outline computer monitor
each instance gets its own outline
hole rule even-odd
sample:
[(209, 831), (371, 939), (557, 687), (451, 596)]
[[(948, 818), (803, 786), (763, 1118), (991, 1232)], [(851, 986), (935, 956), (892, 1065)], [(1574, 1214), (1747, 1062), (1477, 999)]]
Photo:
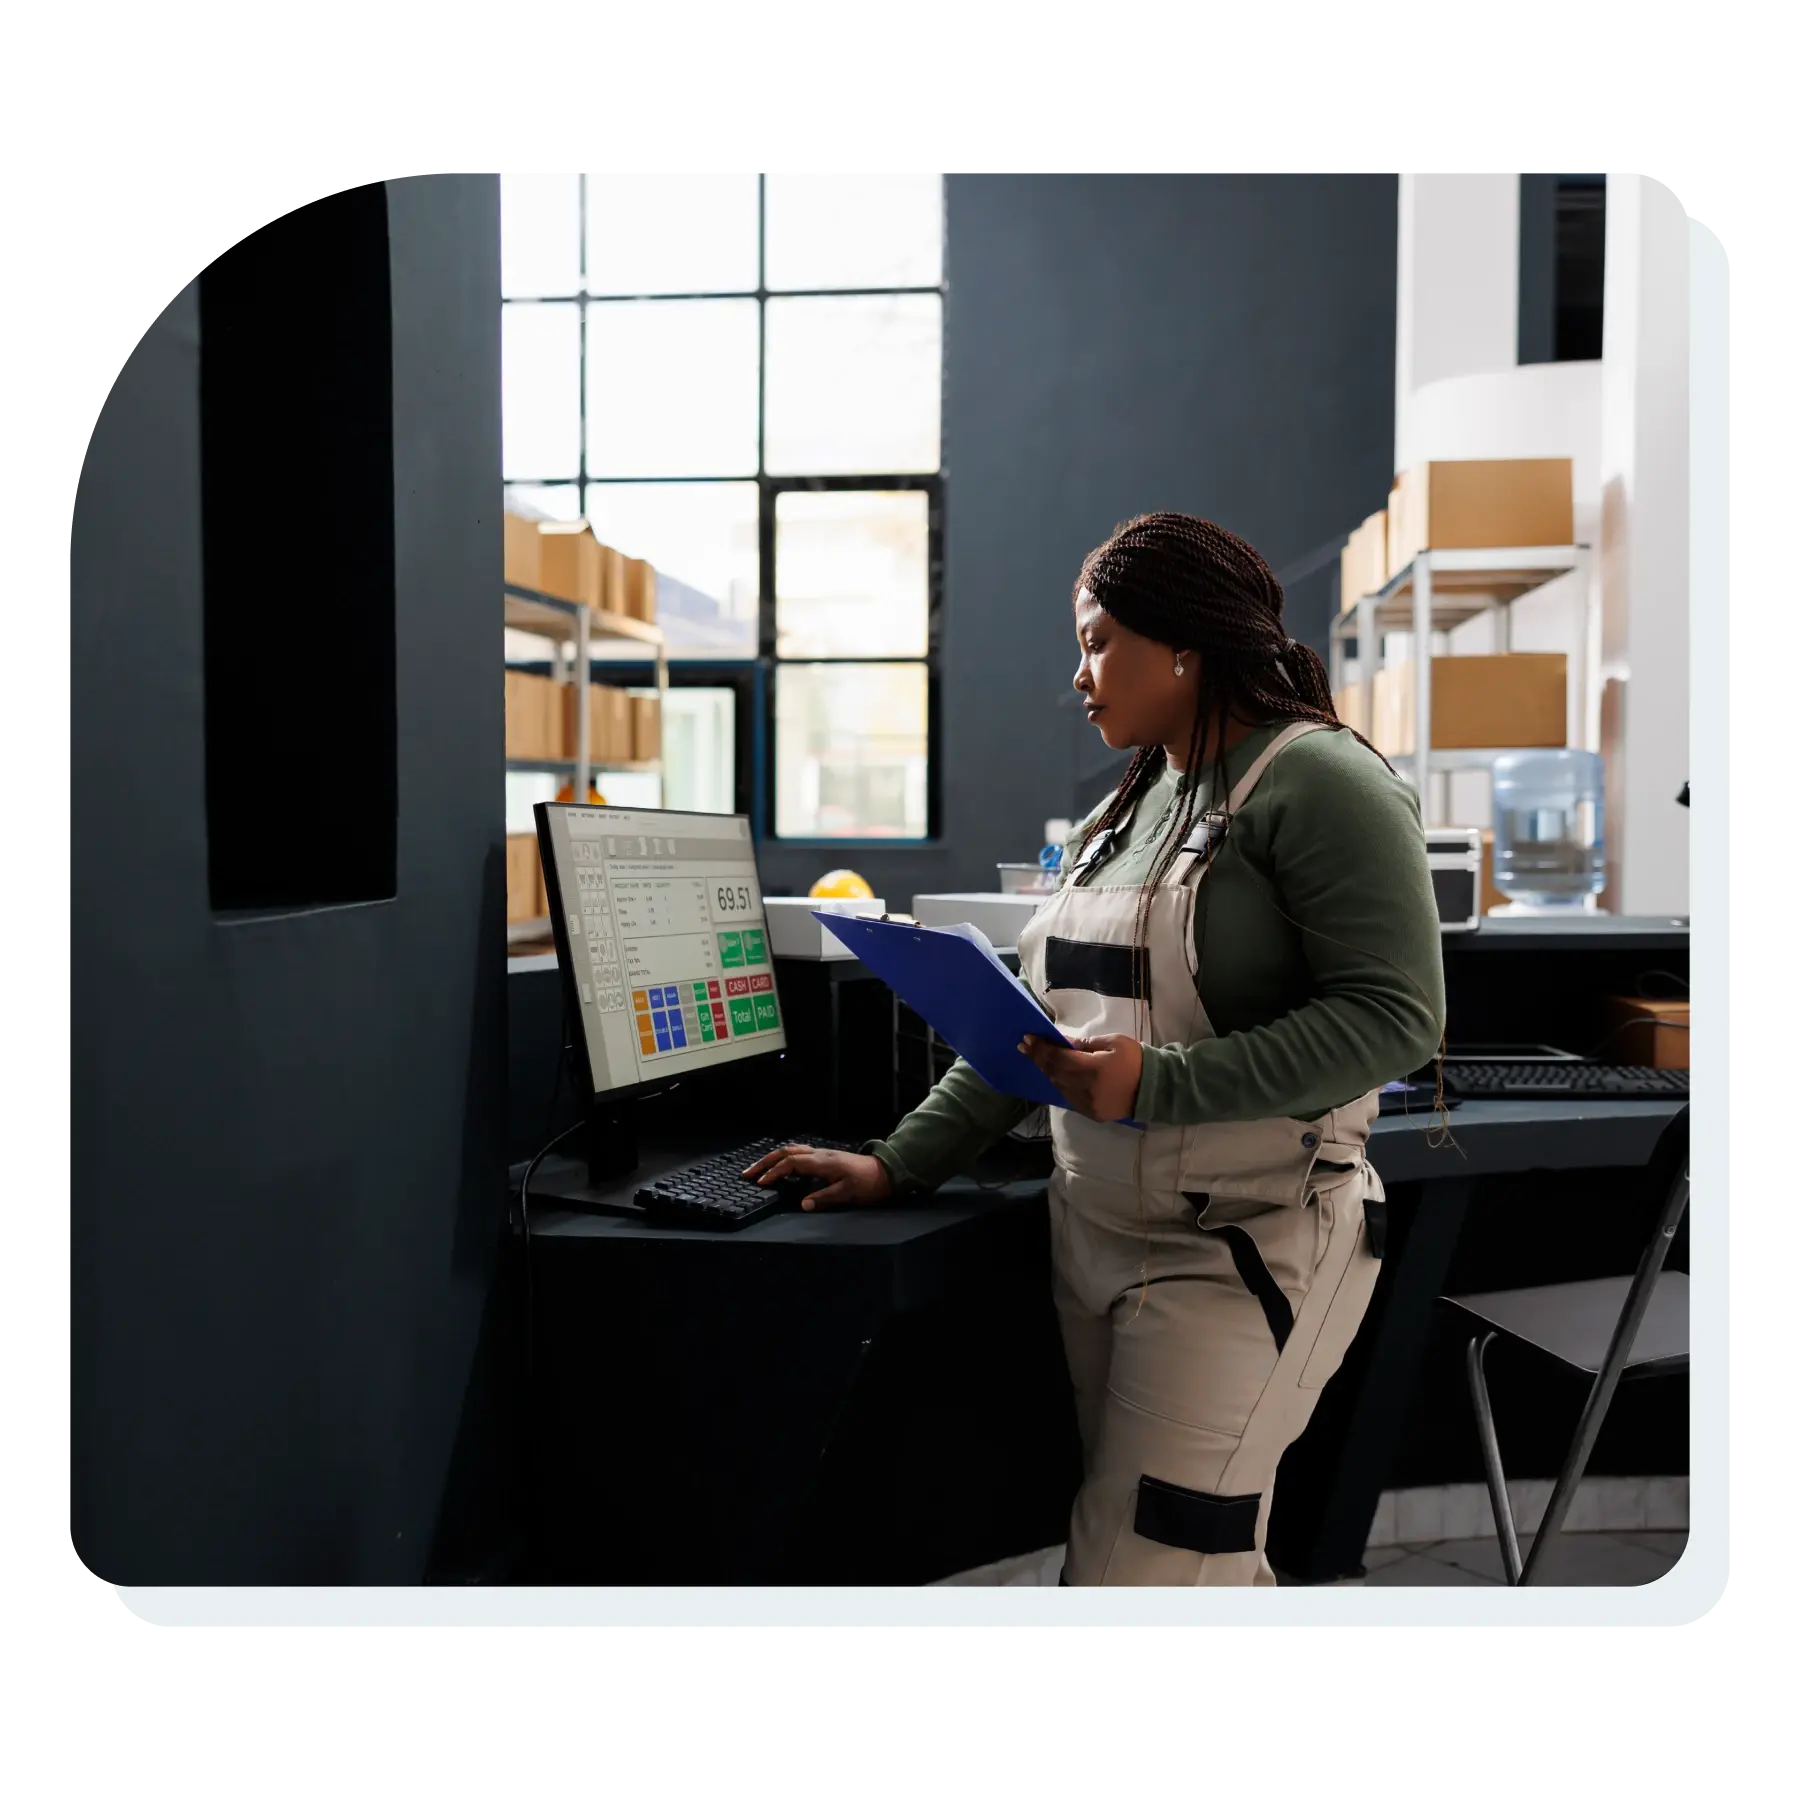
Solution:
[(590, 1162), (622, 1171), (636, 1164), (630, 1101), (678, 1079), (785, 1052), (787, 1041), (776, 988), (753, 842), (745, 816), (540, 802), (534, 809), (565, 1004), (578, 1025), (573, 1034), (605, 1129), (617, 1139), (607, 1148), (590, 1143)]

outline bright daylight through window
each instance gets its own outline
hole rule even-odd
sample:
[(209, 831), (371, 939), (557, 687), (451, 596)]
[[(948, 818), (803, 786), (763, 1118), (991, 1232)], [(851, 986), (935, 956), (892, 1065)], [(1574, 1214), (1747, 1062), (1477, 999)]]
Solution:
[(600, 540), (656, 567), (658, 617), (677, 679), (693, 694), (691, 730), (673, 716), (667, 746), (671, 806), (732, 793), (730, 701), (741, 699), (763, 735), (765, 780), (751, 807), (762, 828), (787, 838), (920, 838), (933, 830), (931, 722), (940, 599), (943, 186), (940, 176), (505, 176), (502, 180), (504, 474), (509, 506), (554, 519), (588, 518)]

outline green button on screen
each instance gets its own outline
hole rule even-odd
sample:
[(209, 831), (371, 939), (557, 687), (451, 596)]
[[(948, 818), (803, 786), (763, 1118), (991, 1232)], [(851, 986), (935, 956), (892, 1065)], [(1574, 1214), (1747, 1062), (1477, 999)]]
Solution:
[(741, 933), (733, 931), (717, 933), (721, 967), (734, 968), (744, 966), (744, 950)]
[(779, 1027), (779, 1016), (775, 997), (771, 994), (757, 994), (752, 997), (755, 1003), (756, 1025), (759, 1030), (773, 1030)]
[(751, 996), (733, 996), (728, 1000), (731, 1028), (733, 1035), (740, 1035), (752, 1032), (756, 1029), (756, 1009)]
[(767, 962), (764, 934), (761, 929), (747, 929), (741, 934), (745, 961), (747, 965), (761, 965)]

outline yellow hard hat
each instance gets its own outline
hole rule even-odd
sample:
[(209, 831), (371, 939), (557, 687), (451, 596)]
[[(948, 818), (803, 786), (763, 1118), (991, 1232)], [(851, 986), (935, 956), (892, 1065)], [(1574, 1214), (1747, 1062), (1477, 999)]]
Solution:
[(814, 882), (809, 891), (810, 898), (873, 899), (873, 892), (867, 881), (853, 870), (838, 869), (829, 872)]

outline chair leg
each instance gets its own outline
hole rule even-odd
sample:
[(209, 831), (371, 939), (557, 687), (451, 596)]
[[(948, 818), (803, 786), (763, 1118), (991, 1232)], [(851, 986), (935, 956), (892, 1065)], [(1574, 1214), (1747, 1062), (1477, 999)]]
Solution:
[(1606, 1352), (1583, 1408), (1574, 1439), (1521, 1576), (1522, 1583), (1530, 1584), (1548, 1542), (1560, 1531), (1608, 1411), (1689, 1197), (1688, 1171), (1684, 1168), (1672, 1186), (1654, 1234), (1644, 1251)]
[(1515, 1524), (1506, 1485), (1489, 1392), (1485, 1381), (1484, 1360), (1486, 1350), (1496, 1334), (1471, 1336), (1466, 1349), (1467, 1370), (1488, 1487), (1508, 1585), (1520, 1584), (1522, 1569)]

